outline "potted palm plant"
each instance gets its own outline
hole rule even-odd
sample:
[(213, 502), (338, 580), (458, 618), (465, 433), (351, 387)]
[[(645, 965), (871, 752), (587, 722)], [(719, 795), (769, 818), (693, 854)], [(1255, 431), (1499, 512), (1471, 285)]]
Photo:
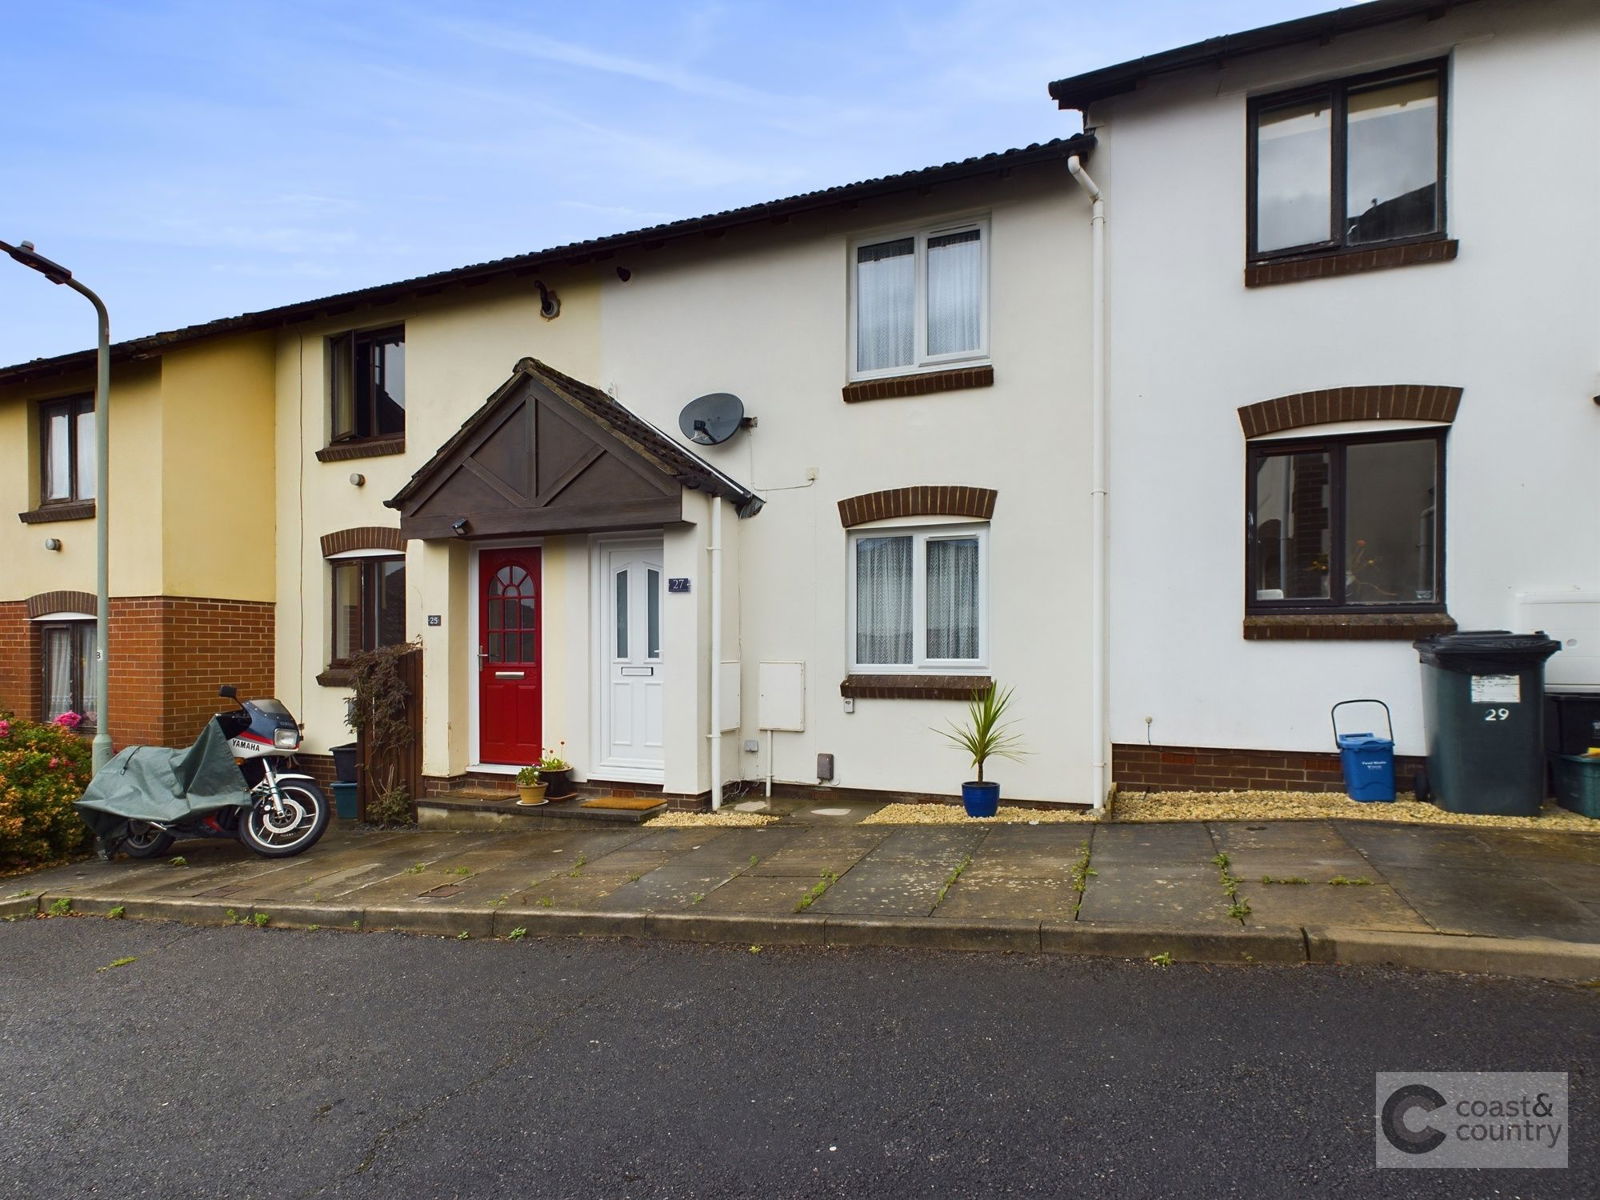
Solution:
[(520, 768), (516, 777), (516, 786), (519, 793), (518, 804), (524, 806), (534, 806), (546, 803), (547, 784), (540, 777), (540, 769), (536, 764)]
[(1010, 722), (1005, 719), (1012, 695), (1011, 688), (1000, 689), (992, 683), (985, 691), (970, 700), (965, 717), (961, 722), (952, 722), (947, 729), (934, 730), (968, 755), (977, 775), (976, 780), (962, 783), (962, 800), (968, 816), (976, 818), (993, 817), (997, 811), (1000, 784), (984, 779), (984, 766), (990, 757), (1001, 757), (1019, 761), (1024, 753), (1021, 736), (1012, 731)]

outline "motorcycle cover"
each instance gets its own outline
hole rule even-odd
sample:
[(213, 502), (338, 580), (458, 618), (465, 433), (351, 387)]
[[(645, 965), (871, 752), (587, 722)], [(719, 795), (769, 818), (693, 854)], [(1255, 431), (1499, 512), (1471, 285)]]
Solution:
[(213, 718), (187, 750), (134, 745), (121, 751), (96, 775), (76, 805), (83, 819), (106, 846), (123, 838), (130, 820), (172, 823), (194, 815), (231, 807), (249, 808), (251, 799), (220, 724)]

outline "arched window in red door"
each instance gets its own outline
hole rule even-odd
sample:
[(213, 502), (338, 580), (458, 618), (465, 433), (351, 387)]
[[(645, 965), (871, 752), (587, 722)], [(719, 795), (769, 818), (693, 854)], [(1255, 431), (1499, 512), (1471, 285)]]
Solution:
[(518, 565), (505, 565), (495, 573), (490, 583), (487, 598), (487, 648), (489, 662), (531, 664), (537, 660), (537, 607), (534, 581), (528, 571)]

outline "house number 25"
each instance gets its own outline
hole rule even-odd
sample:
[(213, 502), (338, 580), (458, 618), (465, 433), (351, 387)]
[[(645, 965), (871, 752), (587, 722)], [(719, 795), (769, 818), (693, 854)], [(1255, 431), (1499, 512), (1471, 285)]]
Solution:
[(1488, 709), (1485, 714), (1484, 721), (1489, 722), (1504, 721), (1509, 719), (1510, 709), (1502, 707)]

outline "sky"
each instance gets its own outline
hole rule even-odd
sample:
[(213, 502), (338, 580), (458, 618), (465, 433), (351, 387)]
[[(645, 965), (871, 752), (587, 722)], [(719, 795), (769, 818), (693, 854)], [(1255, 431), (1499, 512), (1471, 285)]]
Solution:
[[(1202, 39), (1336, 7), (1334, 0), (1053, 0), (726, 0), (557, 3), (507, 0), (0, 0), (0, 241), (30, 240), (106, 300), (114, 341), (1073, 134), (1080, 125), (1046, 96), (1048, 81)], [(0, 257), (0, 366), (92, 347), (93, 311), (82, 298)]]

